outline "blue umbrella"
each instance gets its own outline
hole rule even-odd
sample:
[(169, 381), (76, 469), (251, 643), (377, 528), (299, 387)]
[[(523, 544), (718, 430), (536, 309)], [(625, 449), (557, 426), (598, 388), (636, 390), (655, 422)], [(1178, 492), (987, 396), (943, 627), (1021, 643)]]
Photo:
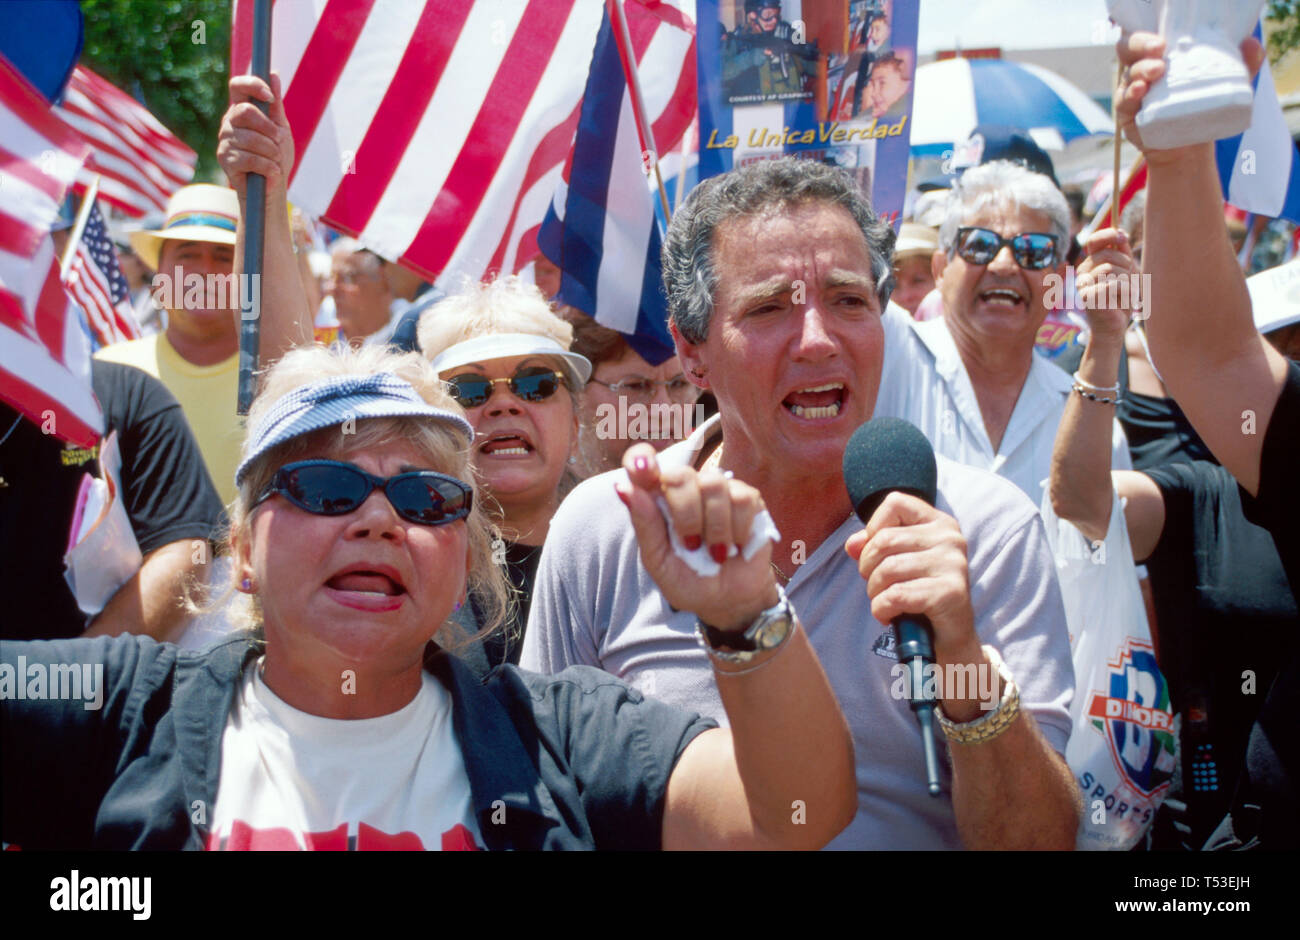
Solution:
[(994, 124), (1023, 128), (1046, 149), (1059, 149), (1077, 137), (1113, 133), (1112, 118), (1079, 88), (1050, 70), (1038, 66), (999, 59), (974, 59), (956, 58), (923, 65), (916, 70), (910, 147), (915, 155), (939, 154), (966, 140), (978, 124)]

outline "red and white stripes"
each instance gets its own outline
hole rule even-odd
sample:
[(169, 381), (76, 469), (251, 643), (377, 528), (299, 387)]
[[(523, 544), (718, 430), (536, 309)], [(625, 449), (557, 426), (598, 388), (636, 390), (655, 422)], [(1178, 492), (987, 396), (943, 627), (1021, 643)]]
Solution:
[(49, 230), (64, 195), (87, 156), (88, 146), (51, 113), (46, 100), (0, 55), (0, 177), (0, 329), (0, 396), (30, 419), (62, 439), (84, 446), (94, 445), (102, 430), (102, 415), (91, 390), (89, 343), (60, 281), (59, 268)]
[[(291, 200), (390, 259), (398, 258), (445, 286), (495, 270), (518, 271), (536, 255), (536, 236), (570, 151), (603, 4), (587, 0), (519, 0), (509, 3), (442, 0), (299, 0), (274, 5), (271, 66), (280, 73), (298, 160), (290, 185)], [(694, 57), (679, 55), (672, 65), (670, 91), (656, 95), (647, 86), (647, 108), (664, 127), (658, 144), (671, 148), (689, 121), (674, 115), (694, 109)], [(246, 73), (250, 56), (252, 3), (236, 0), (232, 45), (232, 74)], [(655, 17), (628, 16), (641, 53), (654, 46)], [(686, 21), (678, 3), (660, 5)]]
[(164, 211), (171, 195), (191, 180), (197, 157), (195, 153), (172, 134), (142, 105), (104, 79), (82, 66), (78, 66), (71, 77), (62, 104), (55, 107), (56, 113), (87, 139), (93, 148), (91, 157), (78, 180), (78, 191), (84, 191), (94, 173), (101, 174), (99, 197), (134, 218), (152, 211)]

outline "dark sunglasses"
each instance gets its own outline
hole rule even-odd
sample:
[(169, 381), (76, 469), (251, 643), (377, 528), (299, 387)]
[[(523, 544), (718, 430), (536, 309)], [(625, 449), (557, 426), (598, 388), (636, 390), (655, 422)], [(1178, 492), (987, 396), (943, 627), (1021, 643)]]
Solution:
[(522, 368), (511, 377), (491, 379), (472, 373), (466, 373), (450, 378), (447, 382), (451, 393), (464, 408), (481, 406), (489, 401), (498, 383), (508, 383), (513, 394), (520, 399), (532, 402), (540, 402), (553, 396), (565, 381), (562, 373), (539, 366)]
[(1015, 260), (1020, 267), (1027, 270), (1041, 270), (1055, 265), (1058, 257), (1057, 239), (1053, 235), (1042, 233), (1031, 233), (1021, 234), (1008, 239), (988, 229), (973, 227), (958, 228), (955, 250), (957, 254), (970, 264), (985, 265), (991, 263), (1004, 246), (1009, 246)]
[(313, 459), (286, 464), (278, 470), (267, 488), (255, 502), (255, 507), (278, 492), (297, 507), (314, 514), (331, 516), (350, 513), (359, 508), (376, 488), (382, 489), (393, 508), (402, 518), (414, 523), (435, 526), (467, 518), (472, 504), (472, 490), (469, 485), (453, 477), (430, 470), (404, 472), (385, 479), (371, 474), (352, 464), (326, 459)]

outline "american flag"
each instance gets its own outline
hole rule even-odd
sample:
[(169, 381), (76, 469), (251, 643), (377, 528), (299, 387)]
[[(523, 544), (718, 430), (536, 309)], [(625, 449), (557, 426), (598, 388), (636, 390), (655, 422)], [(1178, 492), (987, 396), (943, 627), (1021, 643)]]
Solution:
[[(613, 16), (606, 14), (590, 69), (570, 166), (542, 225), (539, 240), (543, 253), (562, 270), (559, 299), (594, 317), (599, 322), (624, 334), (633, 348), (650, 363), (658, 364), (676, 353), (667, 326), (667, 304), (661, 288), (661, 235), (646, 177), (650, 141), (643, 137), (627, 63), (636, 60), (647, 108), (673, 94), (679, 75), (694, 77), (695, 48), (692, 24), (670, 8), (648, 9), (637, 3), (627, 4), (629, 50)], [(680, 139), (692, 117), (684, 110), (671, 112), (651, 127), (651, 139)], [(666, 21), (658, 18), (664, 11), (674, 15)]]
[(102, 432), (102, 413), (91, 389), (89, 344), (59, 279), (59, 270), (49, 227), (88, 152), (88, 146), (51, 113), (48, 102), (4, 57), (0, 55), (0, 397), (54, 436), (81, 446), (93, 446)]
[[(477, 0), (298, 0), (274, 5), (271, 60), (283, 83), (285, 108), (294, 137), (297, 160), (288, 191), (295, 204), (354, 237), (385, 258), (401, 261), (445, 289), (455, 289), (463, 274), (475, 279), (491, 271), (520, 271), (537, 253), (537, 233), (572, 147), (589, 64), (604, 8), (591, 0)], [(232, 31), (232, 74), (246, 74), (251, 56), (252, 2), (236, 0)], [(672, 76), (670, 94), (649, 107), (655, 120), (670, 109), (694, 110), (694, 60), (688, 73)], [(681, 136), (659, 139), (658, 144), (668, 151)], [(676, 11), (685, 0), (663, 5)]]
[(129, 286), (120, 269), (115, 249), (108, 237), (99, 207), (96, 203), (90, 209), (85, 226), (74, 253), (62, 275), (64, 285), (69, 294), (84, 311), (98, 347), (137, 338), (141, 335), (132, 307)]
[(58, 114), (90, 143), (93, 152), (77, 182), (77, 191), (84, 194), (94, 174), (101, 174), (99, 197), (131, 217), (139, 217), (151, 211), (164, 211), (172, 194), (191, 180), (197, 155), (169, 131), (143, 106), (121, 90), (83, 66), (77, 66), (71, 77), (62, 103), (54, 108)]

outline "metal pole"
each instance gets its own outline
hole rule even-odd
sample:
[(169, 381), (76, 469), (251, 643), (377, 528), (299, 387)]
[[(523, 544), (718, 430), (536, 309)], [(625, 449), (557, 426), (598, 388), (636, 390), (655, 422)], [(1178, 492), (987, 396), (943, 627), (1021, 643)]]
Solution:
[[(266, 180), (261, 174), (249, 173), (247, 181), (246, 213), (244, 232), (243, 276), (249, 289), (240, 291), (241, 303), (240, 344), (237, 415), (247, 414), (256, 390), (256, 375), (259, 363), (261, 300), (261, 276), (263, 267), (266, 205)], [(271, 0), (255, 0), (250, 73), (270, 83)], [(265, 113), (269, 109), (265, 103), (257, 102), (258, 107)]]
[(661, 205), (666, 221), (671, 221), (671, 214), (659, 166), (659, 157), (649, 116), (646, 110), (635, 59), (623, 7), (620, 0), (609, 0), (609, 7), (614, 17), (614, 26), (618, 31), (619, 41), (617, 45), (623, 58), (633, 98), (634, 114), (645, 146), (653, 160), (652, 168), (656, 181)]

